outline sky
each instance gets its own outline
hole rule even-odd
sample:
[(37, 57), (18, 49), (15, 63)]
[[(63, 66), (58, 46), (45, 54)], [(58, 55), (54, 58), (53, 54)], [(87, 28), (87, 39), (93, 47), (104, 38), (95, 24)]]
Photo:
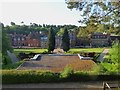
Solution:
[(78, 21), (83, 18), (81, 17), (80, 16), (80, 12), (76, 10), (75, 9), (71, 10), (67, 8), (67, 4), (65, 4), (65, 0), (15, 0), (17, 1), (13, 0), (2, 0), (0, 3), (1, 10), (0, 11), (1, 15), (0, 22), (4, 23), (6, 25), (10, 25), (10, 22), (15, 22), (17, 24), (21, 24), (22, 20), (25, 24), (35, 23), (39, 24), (43, 25), (41, 24), (59, 25), (70, 24), (79, 26), (82, 24), (78, 23)]

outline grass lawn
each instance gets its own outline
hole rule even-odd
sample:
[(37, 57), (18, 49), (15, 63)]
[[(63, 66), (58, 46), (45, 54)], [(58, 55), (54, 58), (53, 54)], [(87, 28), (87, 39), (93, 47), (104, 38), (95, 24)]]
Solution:
[(92, 52), (101, 53), (102, 52), (104, 48), (72, 48), (74, 49), (70, 49), (68, 53), (71, 52)]
[(48, 50), (46, 49), (14, 49), (15, 54), (17, 55), (21, 52), (22, 52), (27, 54), (32, 52), (33, 53), (42, 53)]
[[(71, 54), (76, 54), (82, 52), (92, 52), (101, 53), (102, 52), (104, 48), (73, 48), (71, 49), (66, 53)], [(14, 49), (15, 54), (17, 55), (21, 52), (26, 53), (27, 54), (31, 52), (34, 53), (42, 53), (48, 50), (46, 49)]]

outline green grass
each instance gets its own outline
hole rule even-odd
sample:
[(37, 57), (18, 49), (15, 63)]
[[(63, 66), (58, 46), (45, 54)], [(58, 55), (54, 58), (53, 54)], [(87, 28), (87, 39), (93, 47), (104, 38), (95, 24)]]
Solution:
[(70, 49), (70, 51), (75, 52), (94, 52), (98, 53), (102, 52), (104, 48), (72, 48), (74, 49)]
[(68, 54), (76, 54), (84, 52), (91, 52), (100, 53), (105, 49), (103, 48), (74, 48), (70, 49), (67, 53)]
[(33, 53), (42, 53), (48, 50), (46, 49), (14, 49), (15, 54), (18, 55), (20, 52), (25, 53), (27, 54), (32, 52)]
[[(92, 52), (101, 53), (102, 52), (104, 48), (74, 48), (70, 49), (67, 53), (68, 54), (76, 54), (82, 52)], [(27, 54), (32, 52), (33, 53), (42, 53), (48, 50), (46, 49), (14, 49), (15, 54), (17, 55), (21, 52), (26, 53)]]

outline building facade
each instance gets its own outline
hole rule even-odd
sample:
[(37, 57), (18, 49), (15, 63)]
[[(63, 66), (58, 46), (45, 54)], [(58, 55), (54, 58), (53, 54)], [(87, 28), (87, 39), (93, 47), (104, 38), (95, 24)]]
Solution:
[[(113, 41), (118, 40), (120, 40), (120, 36), (107, 34), (105, 33), (95, 33), (90, 35), (89, 38), (77, 38), (75, 33), (73, 32), (69, 32), (70, 43), (70, 47), (72, 48), (77, 47), (104, 47), (111, 46)], [(48, 37), (47, 35), (43, 35), (40, 33), (34, 33), (34, 32), (27, 35), (19, 34), (13, 33), (15, 34), (9, 34), (12, 46), (17, 48), (32, 47), (47, 48), (48, 46)], [(62, 46), (62, 37), (60, 36), (55, 36), (55, 48), (61, 48)]]
[(12, 46), (17, 47), (27, 46), (26, 37), (26, 35), (20, 34), (9, 34)]
[(110, 42), (109, 44), (110, 38), (110, 34), (100, 33), (95, 33), (91, 35), (91, 42), (90, 42), (92, 47), (104, 47), (109, 46)]
[(47, 48), (48, 47), (47, 42), (48, 44), (48, 37), (46, 36), (42, 36), (40, 40), (41, 40), (41, 48)]

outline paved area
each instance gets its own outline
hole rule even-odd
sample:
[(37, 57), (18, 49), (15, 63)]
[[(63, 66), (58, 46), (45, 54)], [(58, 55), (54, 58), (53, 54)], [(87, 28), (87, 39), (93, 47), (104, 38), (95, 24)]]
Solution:
[(109, 49), (104, 49), (103, 51), (98, 58), (97, 61), (102, 62), (104, 61), (104, 57), (109, 51)]
[(89, 82), (83, 83), (84, 82), (79, 83), (81, 82), (73, 83), (75, 82), (67, 82), (65, 83), (47, 83), (33, 84), (21, 84), (7, 85), (3, 85), (3, 88), (102, 88), (102, 81), (101, 83), (97, 82), (98, 83), (91, 82), (93, 83)]
[[(1, 87), (6, 88), (79, 88), (81, 90), (87, 89), (90, 90), (88, 89), (97, 90), (103, 90), (103, 82), (101, 81), (97, 82), (99, 81), (94, 82), (96, 81), (93, 82), (91, 81), (87, 82), (71, 82), (57, 83), (45, 83), (31, 84), (16, 84), (4, 85)], [(114, 82), (114, 86), (118, 86), (118, 81), (113, 81), (115, 82), (111, 81), (113, 84)]]

